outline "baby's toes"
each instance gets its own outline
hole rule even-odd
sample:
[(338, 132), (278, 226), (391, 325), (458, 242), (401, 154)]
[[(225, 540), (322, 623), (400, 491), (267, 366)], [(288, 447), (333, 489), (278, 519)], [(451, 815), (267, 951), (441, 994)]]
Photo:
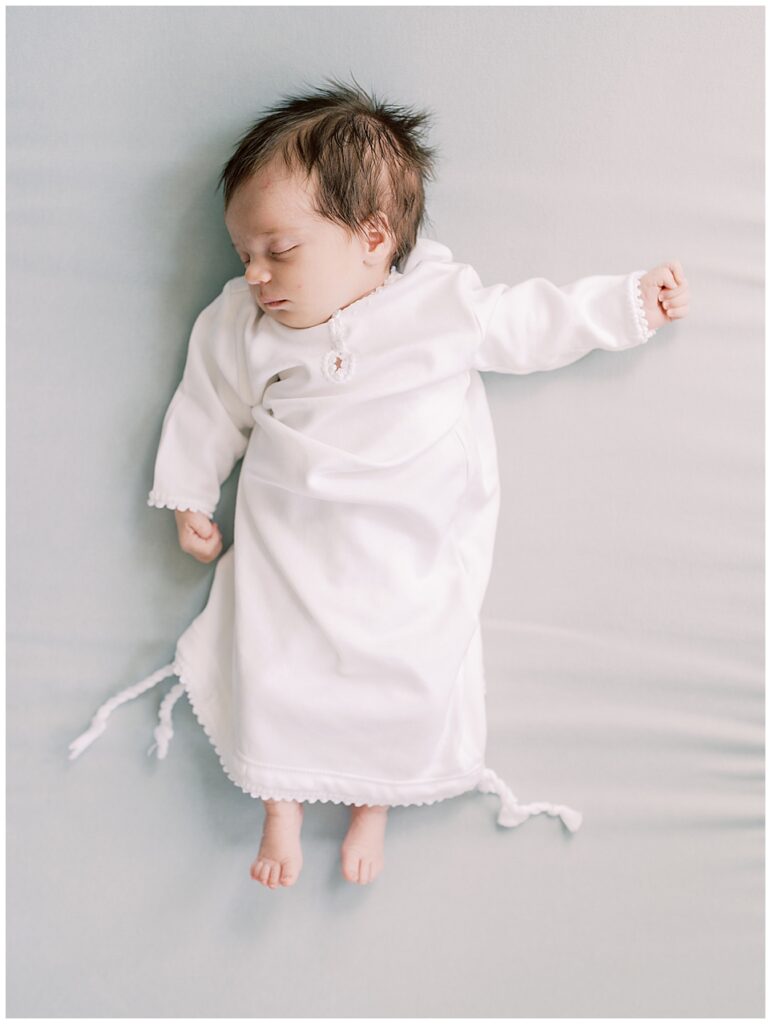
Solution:
[(383, 859), (376, 858), (371, 861), (369, 867), (369, 872), (367, 881), (370, 882), (374, 881), (379, 875), (383, 869), (384, 863)]
[(344, 876), (348, 881), (355, 882), (359, 882), (359, 877), (361, 858), (357, 855), (343, 854), (342, 859), (342, 871)]
[(281, 874), (281, 864), (274, 862), (270, 868), (268, 882), (270, 888), (277, 888)]
[(267, 885), (269, 880), (272, 863), (273, 862), (264, 860), (259, 860), (253, 872), (253, 877), (262, 884)]
[(289, 863), (282, 866), (280, 878), (280, 884), (287, 886), (294, 884), (297, 878), (297, 874)]

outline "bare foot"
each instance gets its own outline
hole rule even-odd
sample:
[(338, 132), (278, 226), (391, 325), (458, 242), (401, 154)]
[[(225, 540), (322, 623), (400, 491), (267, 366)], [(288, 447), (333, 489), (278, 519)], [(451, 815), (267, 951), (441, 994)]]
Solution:
[(299, 876), (303, 861), (300, 840), (300, 834), (303, 817), (303, 804), (296, 801), (287, 801), (263, 800), (265, 811), (262, 839), (258, 854), (251, 867), (251, 877), (274, 890), (279, 884), (286, 886), (294, 884)]
[(341, 858), (343, 875), (347, 880), (361, 884), (372, 882), (380, 873), (384, 864), (384, 837), (388, 810), (388, 806), (365, 806), (352, 806), (350, 826), (342, 845)]

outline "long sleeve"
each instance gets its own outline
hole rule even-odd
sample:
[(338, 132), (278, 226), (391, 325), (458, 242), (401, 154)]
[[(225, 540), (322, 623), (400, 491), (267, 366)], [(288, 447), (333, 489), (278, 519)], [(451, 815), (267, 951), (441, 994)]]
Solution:
[(533, 278), (511, 287), (501, 284), (483, 288), (473, 268), (467, 267), (465, 277), (466, 296), (479, 323), (481, 339), (475, 354), (474, 366), (477, 370), (521, 374), (554, 369), (570, 364), (596, 348), (618, 351), (643, 344), (657, 332), (648, 328), (638, 281), (645, 271), (635, 271), (625, 275), (585, 277), (561, 288), (544, 278)]
[(211, 517), (219, 501), (221, 486), (245, 451), (254, 421), (243, 347), (244, 307), (235, 301), (228, 284), (220, 295), (198, 315), (191, 334), (183, 376), (164, 417), (155, 467), (153, 486), (147, 504), (155, 507), (201, 511)]

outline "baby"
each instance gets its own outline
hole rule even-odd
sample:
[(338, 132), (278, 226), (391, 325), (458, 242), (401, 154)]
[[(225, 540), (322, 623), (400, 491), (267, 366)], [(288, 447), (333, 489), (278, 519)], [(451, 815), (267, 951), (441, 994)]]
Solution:
[[(387, 808), (435, 802), (476, 788), (502, 797), (501, 825), (513, 826), (540, 810), (558, 816), (574, 831), (582, 816), (563, 805), (522, 804), (485, 764), (484, 680), (479, 615), (491, 564), (499, 497), (495, 444), (480, 371), (525, 373), (565, 366), (594, 349), (620, 350), (645, 343), (661, 325), (687, 315), (689, 291), (678, 261), (618, 276), (588, 277), (560, 289), (544, 279), (483, 288), (471, 266), (455, 263), (446, 247), (419, 236), (434, 153), (424, 142), (427, 114), (383, 104), (356, 87), (335, 83), (276, 105), (244, 135), (223, 171), (225, 225), (245, 270), (200, 314), (191, 336), (185, 373), (165, 416), (149, 505), (174, 509), (181, 549), (206, 564), (222, 555), (222, 535), (213, 517), (222, 483), (242, 455), (233, 544), (218, 562), (207, 607), (179, 641), (172, 669), (182, 680), (162, 705), (159, 747), (170, 736), (170, 704), (185, 690), (231, 781), (264, 804), (263, 834), (250, 875), (271, 889), (296, 883), (303, 863), (300, 839), (304, 803), (318, 800), (350, 805), (350, 824), (340, 852), (345, 879), (366, 885), (382, 872)], [(169, 673), (163, 670), (133, 689), (141, 691)]]

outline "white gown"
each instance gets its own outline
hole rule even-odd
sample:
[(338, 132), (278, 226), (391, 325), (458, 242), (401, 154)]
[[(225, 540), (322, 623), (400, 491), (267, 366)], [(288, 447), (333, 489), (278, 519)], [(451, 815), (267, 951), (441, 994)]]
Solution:
[(501, 796), (500, 824), (512, 826), (541, 811), (558, 815), (573, 832), (582, 815), (560, 804), (522, 804), (485, 763), (486, 728), (480, 611), (490, 572), (500, 500), (495, 439), (480, 371), (527, 373), (566, 366), (596, 348), (618, 351), (641, 344), (653, 335), (645, 319), (636, 271), (626, 275), (588, 277), (561, 288), (540, 277), (516, 285), (483, 287), (472, 267), (454, 262), (447, 247), (421, 237), (404, 265), (383, 286), (314, 327), (293, 330), (259, 312), (244, 277), (233, 279), (199, 316), (192, 331), (184, 375), (165, 416), (149, 504), (160, 508), (193, 509), (214, 516), (222, 483), (242, 456), (232, 546), (219, 557), (207, 605), (178, 640), (173, 662), (103, 705), (86, 734), (70, 746), (73, 758), (100, 733), (112, 708), (173, 673), (181, 679), (163, 702), (156, 736), (159, 756), (164, 756), (171, 733), (170, 706), (184, 690), (229, 779), (252, 797), (397, 806), (427, 804), (475, 789)]

